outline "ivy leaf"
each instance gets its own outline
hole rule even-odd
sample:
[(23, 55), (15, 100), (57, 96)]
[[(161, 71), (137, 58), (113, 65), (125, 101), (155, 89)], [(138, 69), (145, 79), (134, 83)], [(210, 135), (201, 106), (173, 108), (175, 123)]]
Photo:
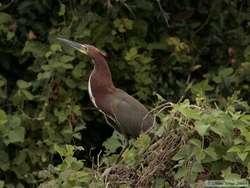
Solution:
[(12, 20), (11, 14), (10, 16), (9, 14), (2, 12), (0, 12), (0, 24), (10, 23)]
[(174, 179), (178, 179), (177, 180), (182, 178), (183, 177), (187, 176), (188, 172), (189, 172), (188, 168), (184, 167), (180, 167), (177, 172), (176, 172), (174, 176), (176, 178)]
[(69, 113), (63, 110), (60, 110), (60, 111), (57, 109), (55, 109), (54, 113), (55, 115), (58, 119), (59, 124), (60, 124), (65, 121), (68, 117)]
[(1, 87), (5, 86), (7, 81), (6, 80), (5, 78), (1, 77), (1, 74), (0, 77), (0, 87)]
[(121, 137), (118, 134), (120, 133), (114, 132), (111, 138), (110, 138), (103, 143), (103, 145), (109, 153), (114, 153), (118, 148), (122, 146), (122, 145), (119, 138)]
[(205, 122), (201, 121), (196, 121), (195, 124), (195, 129), (201, 136), (205, 136), (209, 127), (210, 127), (210, 124), (206, 124)]
[(86, 64), (81, 62), (75, 66), (72, 72), (72, 74), (75, 79), (79, 79), (85, 75), (86, 75), (86, 69), (85, 71)]
[(60, 51), (62, 51), (61, 45), (56, 43), (52, 44), (50, 47), (51, 51), (55, 52)]
[(240, 152), (236, 154), (238, 155), (238, 157), (244, 162), (247, 156), (248, 156), (248, 152)]
[(6, 151), (0, 150), (0, 169), (4, 171), (8, 170), (10, 166), (8, 153), (4, 152)]
[(47, 72), (39, 73), (37, 76), (37, 80), (45, 80), (51, 78), (52, 74), (52, 72), (48, 71)]
[(17, 127), (13, 130), (11, 130), (7, 131), (5, 135), (4, 135), (6, 138), (4, 140), (7, 145), (11, 143), (13, 143), (24, 142), (25, 132), (25, 131), (24, 127)]
[(238, 128), (240, 129), (240, 132), (241, 134), (249, 144), (250, 142), (250, 133), (247, 128), (243, 127)]
[(178, 111), (179, 112), (188, 118), (195, 119), (195, 120), (199, 120), (201, 118), (200, 113), (201, 115), (201, 111), (199, 111), (199, 110), (195, 108), (192, 108), (191, 109), (189, 100), (185, 100), (183, 103), (179, 104), (176, 105), (174, 109), (174, 111)]
[(195, 146), (199, 147), (197, 148), (202, 148), (202, 145), (200, 140), (194, 138), (188, 141)]
[(26, 41), (25, 45), (22, 51), (22, 54), (28, 53), (28, 52), (32, 53), (34, 57), (38, 58), (39, 57), (43, 57), (46, 53), (48, 50), (48, 46), (40, 42), (36, 41)]
[(22, 94), (24, 95), (27, 100), (33, 100), (34, 99), (34, 95), (33, 95), (27, 90), (21, 90)]
[(136, 3), (136, 7), (140, 9), (148, 11), (152, 11), (154, 6), (153, 7), (153, 3), (149, 1), (143, 0), (137, 0), (135, 1)]
[(225, 126), (224, 121), (223, 123), (219, 121), (221, 120), (219, 118), (217, 122), (216, 120), (216, 124), (212, 125), (210, 128), (213, 132), (221, 136), (222, 137), (226, 137), (230, 135), (230, 128)]
[(205, 152), (211, 157), (212, 157), (213, 160), (217, 160), (218, 159), (218, 155), (215, 150), (215, 148), (211, 147), (209, 147), (205, 149)]
[(133, 21), (127, 18), (125, 18), (122, 20), (124, 25), (127, 30), (132, 30), (133, 28)]
[(63, 3), (60, 3), (60, 8), (58, 14), (60, 16), (61, 16), (65, 15), (66, 7)]
[(5, 110), (4, 112), (1, 108), (0, 111), (0, 126), (5, 124), (7, 121), (7, 116), (5, 112)]
[(19, 116), (18, 115), (14, 115), (9, 118), (9, 122), (8, 123), (10, 127), (14, 129), (15, 128), (20, 126), (21, 124), (21, 120)]
[(125, 58), (125, 60), (130, 61), (134, 60), (137, 56), (138, 54), (138, 49), (135, 47), (134, 47), (130, 48), (130, 50), (126, 53)]
[(142, 151), (147, 148), (150, 143), (151, 140), (149, 136), (145, 134), (141, 134), (134, 144), (136, 148), (137, 147), (140, 151)]
[(4, 186), (5, 182), (1, 180), (0, 181), (0, 188), (4, 188)]
[(17, 86), (21, 89), (26, 89), (30, 87), (31, 85), (31, 83), (29, 82), (27, 82), (23, 80), (18, 80), (17, 82)]
[(234, 179), (239, 179), (242, 177), (238, 174), (234, 173), (231, 172), (231, 167), (230, 166), (226, 169), (221, 171), (222, 173), (222, 177), (225, 179), (231, 180)]
[(61, 157), (64, 156), (65, 156), (66, 152), (65, 148), (62, 147), (57, 144), (54, 144), (54, 149)]
[(242, 151), (243, 146), (239, 145), (237, 146), (233, 146), (227, 150), (227, 152), (232, 153), (237, 153)]
[(193, 147), (189, 144), (187, 145), (186, 145), (180, 149), (177, 153), (172, 159), (178, 161), (178, 160), (186, 158), (187, 159), (191, 157), (193, 155), (191, 155), (193, 151), (192, 148)]
[(206, 91), (210, 91), (213, 90), (213, 87), (209, 85), (208, 80), (209, 79), (206, 79), (202, 81), (197, 83), (191, 87), (191, 91), (192, 93), (197, 95), (201, 95), (201, 96), (205, 94)]
[(135, 149), (133, 148), (129, 150), (128, 149), (126, 150), (125, 151), (122, 156), (124, 163), (128, 165), (129, 166), (133, 166), (136, 162), (137, 153)]

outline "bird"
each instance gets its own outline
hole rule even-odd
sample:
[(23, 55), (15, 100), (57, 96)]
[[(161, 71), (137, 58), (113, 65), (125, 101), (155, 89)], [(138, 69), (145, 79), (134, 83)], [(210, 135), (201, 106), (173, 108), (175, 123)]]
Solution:
[(89, 77), (88, 84), (88, 90), (91, 101), (95, 107), (102, 113), (103, 113), (106, 121), (110, 125), (121, 134), (128, 138), (136, 138), (142, 133), (148, 132), (153, 127), (155, 118), (153, 116), (147, 109), (143, 104), (123, 90), (116, 87), (115, 86), (112, 80), (112, 76), (106, 59), (107, 55), (106, 53), (94, 46), (89, 44), (83, 44), (70, 40), (63, 38), (57, 38), (61, 41), (73, 48), (90, 57), (94, 65), (94, 67)]

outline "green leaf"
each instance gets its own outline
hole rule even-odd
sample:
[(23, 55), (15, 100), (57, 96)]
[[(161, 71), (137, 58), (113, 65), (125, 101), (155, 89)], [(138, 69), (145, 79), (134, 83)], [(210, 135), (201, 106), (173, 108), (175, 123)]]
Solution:
[(152, 11), (154, 6), (153, 7), (153, 3), (151, 1), (141, 0), (137, 0), (135, 1), (136, 3), (136, 7), (140, 9), (148, 11)]
[(65, 15), (66, 7), (63, 3), (60, 3), (60, 8), (58, 14), (60, 16), (61, 16)]
[(221, 171), (222, 173), (222, 177), (227, 180), (230, 180), (239, 179), (242, 177), (238, 174), (234, 173), (231, 172), (231, 167), (229, 167), (226, 169)]
[(139, 57), (140, 62), (145, 63), (143, 64), (147, 64), (151, 62), (152, 62), (153, 58), (142, 55), (140, 56)]
[(21, 124), (21, 120), (19, 116), (17, 115), (12, 115), (14, 116), (10, 116), (9, 119), (8, 125), (12, 128), (15, 129), (15, 128), (20, 126)]
[(72, 72), (72, 74), (75, 79), (79, 79), (84, 76), (86, 75), (86, 69), (85, 71), (86, 67), (86, 64), (82, 62), (81, 62), (75, 66)]
[(83, 121), (81, 124), (77, 124), (75, 128), (74, 129), (75, 133), (76, 132), (80, 131), (86, 128), (85, 124)]
[(5, 182), (1, 180), (0, 181), (0, 188), (4, 188)]
[(6, 124), (7, 120), (7, 116), (5, 112), (5, 110), (4, 112), (1, 108), (0, 111), (0, 126)]
[(60, 154), (58, 155), (62, 156), (60, 157), (65, 156), (66, 152), (65, 148), (62, 147), (57, 144), (54, 144), (54, 150), (58, 153)]
[(180, 149), (177, 153), (172, 159), (177, 161), (181, 159), (185, 159), (183, 158), (187, 159), (191, 157), (192, 157), (192, 151), (193, 153), (192, 146), (188, 144), (189, 145), (186, 145)]
[(13, 130), (8, 130), (10, 131), (6, 132), (5, 137), (8, 137), (4, 140), (6, 144), (13, 143), (24, 142), (25, 135), (25, 131), (24, 127), (17, 127)]
[(26, 153), (25, 149), (24, 149), (20, 151), (13, 161), (14, 164), (19, 165), (23, 165), (21, 164), (25, 163), (25, 161), (27, 157), (27, 151)]
[(240, 127), (239, 130), (240, 128), (240, 132), (241, 134), (245, 139), (249, 144), (250, 142), (250, 131), (248, 131), (248, 129), (244, 127)]
[(50, 79), (52, 75), (52, 72), (45, 72), (41, 73), (38, 73), (37, 78), (39, 80), (43, 80)]
[(127, 18), (123, 18), (125, 19), (122, 19), (124, 25), (127, 30), (132, 30), (133, 28), (133, 21)]
[(5, 78), (1, 77), (1, 74), (0, 76), (0, 87), (1, 87), (5, 86), (7, 82)]
[(202, 164), (196, 161), (197, 162), (193, 162), (191, 171), (194, 172), (202, 172), (203, 171), (203, 167)]
[(8, 170), (10, 166), (10, 163), (8, 153), (4, 152), (6, 151), (0, 150), (0, 169), (4, 171)]
[(17, 86), (21, 89), (26, 89), (30, 87), (31, 85), (31, 83), (29, 82), (27, 82), (23, 80), (18, 80), (17, 82)]
[(80, 171), (76, 172), (72, 174), (68, 177), (68, 180), (74, 182), (76, 181), (82, 183), (86, 183), (88, 184), (91, 179), (91, 175), (88, 173), (83, 171)]
[(67, 86), (72, 89), (76, 88), (77, 84), (74, 80), (70, 78), (67, 78), (64, 80)]
[(51, 51), (55, 52), (60, 51), (62, 51), (61, 45), (57, 43), (55, 43), (50, 46)]
[(125, 58), (125, 60), (130, 61), (134, 60), (138, 55), (138, 49), (135, 47), (131, 47), (133, 48), (129, 48), (131, 49), (126, 53)]
[(213, 90), (213, 87), (209, 85), (208, 80), (207, 78), (206, 80), (204, 80), (200, 82), (197, 83), (191, 87), (191, 89), (192, 93), (196, 95), (200, 95), (202, 96), (204, 95), (206, 91), (210, 91)]
[(250, 145), (246, 145), (244, 148), (244, 152), (249, 152), (250, 150)]
[(48, 50), (48, 46), (46, 44), (36, 41), (29, 41), (27, 40), (24, 47), (22, 51), (22, 54), (28, 53), (32, 53), (35, 58), (36, 56), (36, 58), (45, 56), (45, 54), (46, 54)]
[(179, 112), (188, 118), (197, 120), (201, 119), (201, 115), (200, 115), (202, 112), (195, 108), (192, 108), (190, 105), (189, 99), (188, 101), (187, 99), (182, 103), (178, 104), (174, 107), (174, 111), (178, 111)]
[(15, 36), (15, 32), (7, 32), (7, 39), (8, 41), (12, 40)]
[(250, 61), (250, 46), (247, 46), (244, 51), (244, 56), (246, 61)]
[(221, 136), (222, 137), (228, 137), (226, 136), (230, 135), (230, 131), (226, 128), (224, 124), (215, 124), (217, 125), (210, 126), (210, 129), (215, 133)]
[(122, 147), (122, 144), (121, 144), (119, 135), (118, 134), (120, 133), (114, 132), (111, 138), (110, 138), (103, 143), (103, 145), (109, 153), (113, 153), (120, 147)]
[(34, 99), (34, 95), (33, 95), (27, 90), (24, 89), (21, 91), (23, 95), (24, 95), (27, 100), (33, 100)]
[(60, 111), (57, 109), (55, 109), (54, 113), (55, 115), (58, 119), (59, 124), (63, 123), (68, 117), (69, 113), (63, 110), (60, 110)]
[(75, 138), (79, 140), (83, 139), (82, 138), (82, 137), (81, 133), (77, 132), (78, 133), (74, 133), (73, 136)]
[(244, 162), (248, 155), (248, 152), (240, 152), (236, 154), (239, 156), (238, 157)]
[(177, 180), (182, 178), (186, 176), (187, 176), (187, 175), (189, 171), (190, 170), (186, 167), (180, 167), (177, 172), (178, 173), (175, 173), (174, 177), (176, 178), (174, 179), (178, 179)]
[(202, 148), (202, 145), (200, 140), (193, 138), (194, 139), (190, 139), (189, 142), (189, 143), (194, 144), (192, 145), (199, 147), (197, 148)]
[(201, 121), (196, 121), (195, 124), (195, 129), (201, 136), (205, 136), (207, 132), (209, 127), (210, 127), (210, 124), (206, 124), (205, 122)]
[(229, 148), (227, 152), (228, 152), (231, 153), (229, 152), (234, 153), (238, 153), (242, 151), (243, 147), (244, 146), (239, 145), (237, 146), (233, 146), (230, 148)]
[[(75, 59), (75, 57), (67, 55), (62, 55), (64, 56), (60, 56), (59, 61), (63, 63), (67, 63), (70, 62)], [(70, 63), (70, 65), (71, 65), (71, 64)], [(72, 67), (73, 67), (73, 66), (72, 65)]]
[(222, 68), (224, 69), (220, 70), (219, 75), (224, 78), (228, 77), (229, 76), (234, 72), (233, 68), (229, 67), (231, 68)]
[(151, 140), (149, 136), (145, 134), (141, 134), (134, 144), (136, 148), (137, 147), (139, 150), (143, 151), (141, 150), (145, 151), (143, 150), (146, 149), (149, 145)]
[(4, 24), (12, 22), (12, 18), (11, 15), (8, 14), (3, 12), (0, 12), (0, 24)]
[(215, 148), (211, 147), (209, 147), (205, 149), (205, 152), (211, 157), (212, 157), (213, 160), (217, 160), (218, 159), (218, 155), (215, 150)]
[(137, 154), (136, 150), (132, 148), (133, 149), (127, 150), (129, 149), (125, 150), (125, 151), (122, 156), (124, 163), (128, 165), (128, 166), (132, 166), (135, 165), (136, 161)]
[(120, 33), (124, 33), (128, 30), (132, 30), (133, 28), (133, 24), (135, 23), (131, 20), (127, 18), (123, 18), (121, 19), (115, 19), (115, 21), (113, 23), (115, 28), (117, 28)]

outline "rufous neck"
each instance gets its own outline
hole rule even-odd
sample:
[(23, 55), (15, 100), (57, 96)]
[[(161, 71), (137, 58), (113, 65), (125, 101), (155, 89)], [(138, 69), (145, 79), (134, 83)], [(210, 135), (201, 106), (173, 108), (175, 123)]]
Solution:
[(92, 57), (94, 64), (94, 68), (93, 73), (98, 81), (103, 85), (111, 87), (114, 87), (112, 80), (112, 76), (108, 65), (104, 57), (100, 54), (97, 54), (93, 57)]

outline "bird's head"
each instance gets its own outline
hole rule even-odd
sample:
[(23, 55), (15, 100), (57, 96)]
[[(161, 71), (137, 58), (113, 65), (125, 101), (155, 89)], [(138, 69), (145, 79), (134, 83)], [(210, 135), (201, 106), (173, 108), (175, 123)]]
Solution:
[(92, 58), (93, 58), (97, 55), (100, 54), (105, 57), (107, 57), (107, 54), (94, 46), (87, 44), (81, 44), (77, 42), (62, 38), (59, 38), (57, 39), (63, 42), (76, 49), (82, 53), (87, 55), (91, 57)]

